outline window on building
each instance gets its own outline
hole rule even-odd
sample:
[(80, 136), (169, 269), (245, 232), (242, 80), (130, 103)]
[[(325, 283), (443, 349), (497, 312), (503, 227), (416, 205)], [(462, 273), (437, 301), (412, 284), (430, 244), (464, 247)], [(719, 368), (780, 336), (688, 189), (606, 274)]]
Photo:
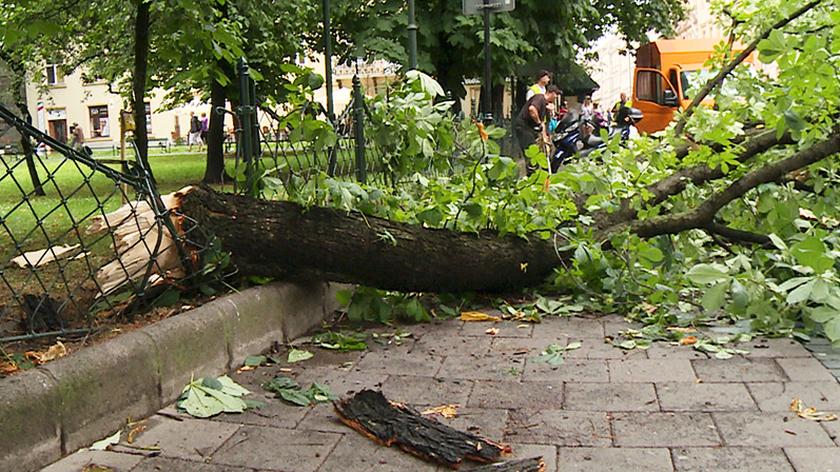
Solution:
[(59, 85), (64, 83), (64, 77), (59, 65), (55, 64), (48, 64), (45, 69), (45, 75), (48, 85)]
[(107, 106), (90, 106), (89, 110), (91, 130), (91, 138), (110, 137), (110, 120)]
[(151, 106), (149, 102), (145, 102), (144, 106), (145, 108), (145, 112), (146, 126), (147, 134), (152, 134), (152, 123)]

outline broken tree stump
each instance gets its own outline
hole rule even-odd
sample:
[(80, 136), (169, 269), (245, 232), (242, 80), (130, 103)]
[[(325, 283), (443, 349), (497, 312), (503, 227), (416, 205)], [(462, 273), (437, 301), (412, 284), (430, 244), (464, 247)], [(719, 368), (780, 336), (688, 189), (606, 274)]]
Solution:
[(465, 458), (478, 462), (487, 463), (498, 461), (502, 456), (511, 452), (510, 447), (490, 441), (473, 434), (457, 430), (434, 420), (424, 417), (416, 411), (405, 405), (388, 401), (381, 392), (365, 389), (351, 397), (333, 403), (342, 422), (375, 441), (388, 447), (395, 445), (403, 450), (426, 460), (433, 461), (457, 470)]

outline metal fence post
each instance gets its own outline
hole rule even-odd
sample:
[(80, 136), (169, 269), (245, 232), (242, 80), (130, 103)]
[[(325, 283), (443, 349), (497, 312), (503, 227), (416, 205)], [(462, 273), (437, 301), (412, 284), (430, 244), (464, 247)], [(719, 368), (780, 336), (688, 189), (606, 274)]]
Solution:
[(408, 24), (407, 28), (408, 32), (409, 66), (409, 70), (417, 70), (417, 32), (418, 28), (415, 17), (415, 5), (414, 0), (408, 0)]
[(238, 63), (238, 70), (240, 78), (240, 106), (238, 111), (240, 123), (242, 131), (239, 137), (241, 141), (242, 158), (246, 166), (246, 181), (247, 195), (256, 196), (257, 189), (256, 174), (256, 163), (254, 158), (253, 145), (253, 121), (252, 114), (254, 110), (251, 94), (252, 91), (250, 73), (246, 60), (242, 57)]
[(364, 126), (364, 97), (361, 87), (361, 80), (357, 74), (352, 78), (353, 88), (353, 117), (354, 129), (355, 149), (356, 169), (357, 179), (362, 183), (366, 183), (366, 168), (365, 149)]

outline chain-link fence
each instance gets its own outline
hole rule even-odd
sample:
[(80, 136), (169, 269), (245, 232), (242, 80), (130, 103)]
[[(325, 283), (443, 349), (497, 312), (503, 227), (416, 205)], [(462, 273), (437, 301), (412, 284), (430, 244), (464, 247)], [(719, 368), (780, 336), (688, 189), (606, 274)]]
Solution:
[(158, 193), (150, 169), (137, 159), (117, 160), (98, 160), (86, 149), (69, 147), (23, 121), (7, 108), (0, 106), (0, 133), (15, 135), (21, 145), (0, 155), (0, 343), (49, 336), (90, 332), (101, 319), (116, 314), (161, 291), (168, 280), (183, 278), (190, 267), (184, 253), (186, 221), (168, 210), (175, 202), (164, 201)]

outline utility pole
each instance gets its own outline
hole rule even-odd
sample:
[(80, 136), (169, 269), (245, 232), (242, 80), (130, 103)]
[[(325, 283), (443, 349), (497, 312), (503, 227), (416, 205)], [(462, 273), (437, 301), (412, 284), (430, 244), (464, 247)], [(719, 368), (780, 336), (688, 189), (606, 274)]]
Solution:
[(415, 17), (415, 0), (408, 0), (408, 27), (407, 25), (408, 35), (409, 69), (413, 70), (417, 69), (417, 32), (418, 28)]
[(484, 29), (484, 70), (482, 98), (482, 106), (484, 110), (483, 121), (486, 125), (493, 122), (492, 109), (491, 55), (490, 36), (491, 0), (484, 0), (483, 7)]

